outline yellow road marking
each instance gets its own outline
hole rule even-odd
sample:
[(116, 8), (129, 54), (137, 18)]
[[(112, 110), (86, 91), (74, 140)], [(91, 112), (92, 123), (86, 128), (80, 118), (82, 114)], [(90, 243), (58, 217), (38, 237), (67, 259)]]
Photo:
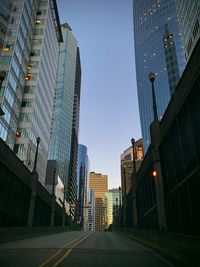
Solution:
[(94, 233), (90, 233), (86, 236), (85, 236), (75, 244), (72, 246), (73, 247), (69, 249), (54, 265), (51, 266), (54, 267), (58, 266), (59, 263), (63, 261), (65, 257), (66, 257), (71, 253), (72, 249), (82, 242), (84, 240), (89, 237), (89, 236), (93, 234)]
[[(72, 243), (80, 239), (80, 238), (81, 237), (77, 238), (65, 244), (54, 254), (44, 262), (37, 267), (42, 267), (46, 265), (48, 263), (60, 253), (61, 251)], [(84, 237), (88, 235), (87, 233)]]

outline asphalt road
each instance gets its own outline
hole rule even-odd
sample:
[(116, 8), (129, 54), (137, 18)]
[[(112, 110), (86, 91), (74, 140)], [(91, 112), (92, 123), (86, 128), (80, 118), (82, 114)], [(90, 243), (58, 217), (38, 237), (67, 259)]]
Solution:
[(55, 266), (63, 267), (125, 267), (170, 267), (174, 266), (157, 254), (152, 250), (132, 240), (117, 233), (111, 232), (97, 232), (93, 233), (85, 232), (65, 232), (51, 235), (32, 238), (8, 243), (0, 245), (0, 267), (57, 267)]

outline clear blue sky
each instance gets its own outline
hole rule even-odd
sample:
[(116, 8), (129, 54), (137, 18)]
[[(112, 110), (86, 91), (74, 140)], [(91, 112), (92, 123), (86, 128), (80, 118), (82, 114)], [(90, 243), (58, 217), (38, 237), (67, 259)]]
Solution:
[(133, 28), (132, 7), (132, 0), (57, 0), (60, 18), (61, 23), (68, 22), (72, 29), (74, 35), (78, 41), (80, 50), (82, 69), (81, 104), (80, 119), (80, 130), (79, 143), (86, 145), (88, 148), (88, 153), (90, 161), (90, 170), (108, 175), (109, 179), (109, 188), (117, 187), (121, 184), (120, 171), (120, 156), (123, 151), (131, 145), (131, 138), (139, 139), (141, 135), (137, 98), (135, 71)]

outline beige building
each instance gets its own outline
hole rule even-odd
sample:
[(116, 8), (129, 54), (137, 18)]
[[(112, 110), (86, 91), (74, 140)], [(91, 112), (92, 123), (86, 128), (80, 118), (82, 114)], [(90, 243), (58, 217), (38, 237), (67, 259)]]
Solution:
[(89, 187), (94, 190), (95, 206), (95, 230), (100, 231), (104, 230), (106, 227), (106, 220), (105, 205), (104, 200), (106, 191), (107, 193), (108, 191), (108, 177), (107, 175), (103, 175), (100, 173), (90, 172)]

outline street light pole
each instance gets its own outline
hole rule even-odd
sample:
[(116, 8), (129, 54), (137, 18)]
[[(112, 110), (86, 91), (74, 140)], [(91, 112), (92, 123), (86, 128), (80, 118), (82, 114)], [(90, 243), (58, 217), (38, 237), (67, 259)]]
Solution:
[(53, 177), (52, 192), (51, 194), (52, 202), (51, 218), (51, 227), (55, 226), (54, 225), (55, 209), (55, 186), (56, 172), (56, 168), (54, 168)]
[(132, 184), (131, 188), (132, 190), (133, 212), (133, 224), (136, 228), (137, 224), (137, 210), (136, 193), (137, 176), (136, 164), (135, 149), (135, 139), (133, 138), (131, 139), (133, 154), (133, 170), (131, 182)]
[[(0, 74), (0, 95), (1, 97), (1, 92), (2, 84), (6, 76), (6, 72), (5, 71), (1, 71)], [(5, 115), (4, 111), (2, 109), (0, 105), (0, 116), (1, 116)]]
[(153, 107), (154, 117), (154, 121), (158, 121), (157, 107), (156, 102), (155, 91), (154, 86), (155, 76), (156, 76), (154, 72), (151, 72), (149, 75), (149, 79), (151, 83), (152, 87), (152, 93)]
[(36, 138), (36, 150), (34, 163), (33, 172), (34, 174), (36, 172), (36, 168), (38, 155), (39, 144), (41, 140), (39, 136)]
[(34, 165), (32, 173), (33, 179), (32, 178), (31, 188), (32, 186), (31, 197), (29, 207), (28, 217), (27, 224), (28, 226), (32, 226), (33, 225), (33, 221), (35, 208), (36, 197), (37, 193), (37, 189), (38, 173), (37, 174), (36, 169), (38, 153), (39, 144), (41, 140), (40, 137), (37, 137), (36, 140), (36, 144), (37, 142), (35, 157), (34, 161)]

